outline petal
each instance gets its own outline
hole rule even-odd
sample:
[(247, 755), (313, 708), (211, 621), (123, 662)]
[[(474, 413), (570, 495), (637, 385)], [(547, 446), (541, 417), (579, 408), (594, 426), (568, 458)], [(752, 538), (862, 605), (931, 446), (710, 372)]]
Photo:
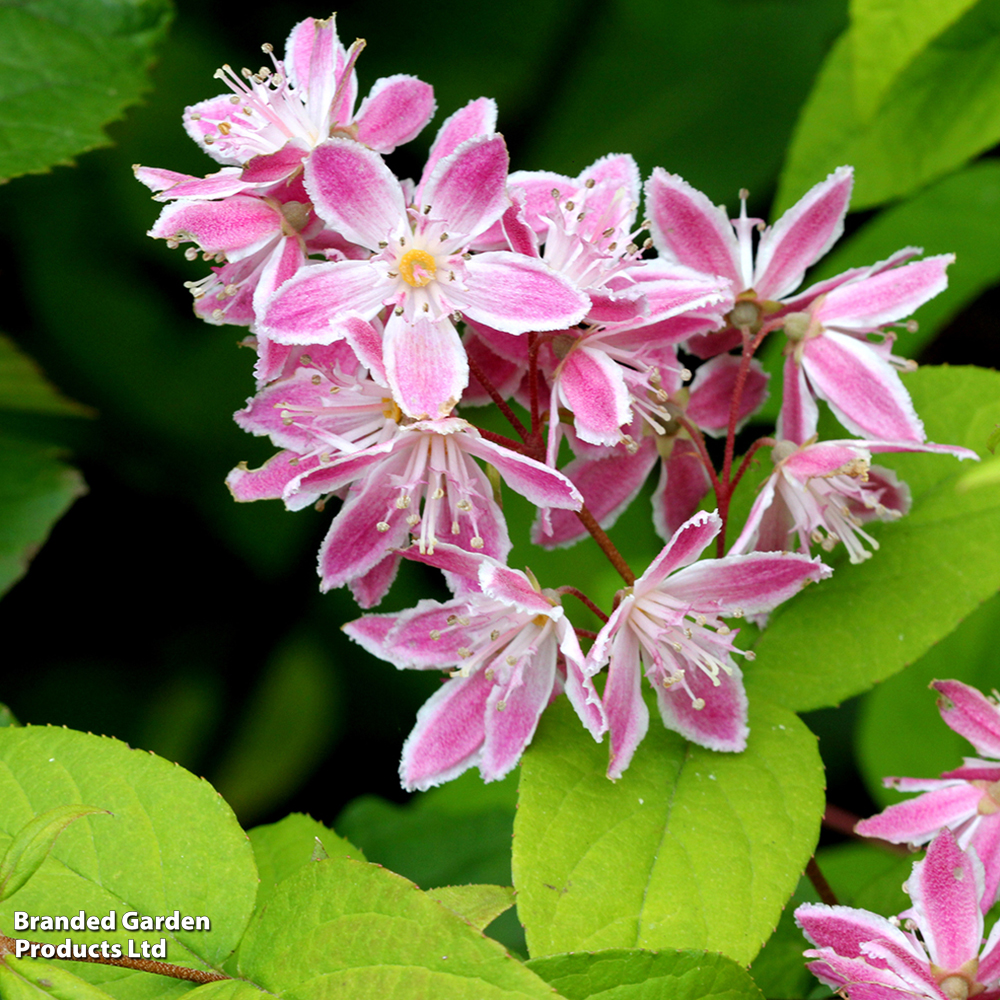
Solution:
[(238, 465), (226, 478), (226, 484), (237, 502), (247, 502), (263, 499), (281, 499), (288, 483), (299, 475), (301, 470), (290, 462), (299, 458), (297, 452), (283, 451), (273, 455), (260, 469), (250, 470), (245, 462)]
[(939, 712), (947, 725), (972, 743), (978, 753), (988, 758), (1000, 758), (1000, 709), (977, 690), (957, 680), (934, 681), (930, 684), (942, 697), (938, 699)]
[[(610, 757), (607, 776), (613, 780), (619, 778), (628, 767), (636, 749), (648, 731), (649, 713), (642, 696), (639, 646), (632, 629), (627, 626), (618, 630), (611, 645), (609, 672), (602, 699), (610, 733)], [(615, 620), (613, 616), (601, 633), (612, 627)], [(624, 600), (618, 610), (627, 606)]]
[(585, 316), (590, 306), (589, 298), (541, 260), (505, 251), (495, 251), (476, 255), (466, 263), (466, 291), (448, 290), (448, 298), (473, 320), (505, 333), (518, 334), (529, 332), (566, 329), (575, 325)]
[(781, 299), (798, 287), (807, 268), (826, 253), (843, 232), (843, 220), (848, 208), (853, 181), (852, 167), (840, 167), (809, 191), (772, 226), (763, 233), (758, 244), (753, 287), (761, 298), (770, 300)]
[(291, 140), (276, 153), (258, 155), (249, 160), (241, 174), (244, 183), (258, 185), (275, 184), (284, 179), (299, 169), (303, 160), (309, 151), (302, 140)]
[(478, 762), (485, 734), (484, 719), (488, 697), (493, 687), (492, 682), (486, 679), (484, 671), (478, 671), (472, 676), (449, 679), (419, 710), (415, 727), (403, 745), (400, 772), (403, 787), (409, 791), (423, 790), (450, 780)]
[(729, 671), (720, 671), (715, 682), (694, 663), (689, 663), (685, 668), (684, 681), (691, 694), (679, 684), (666, 689), (661, 683), (655, 685), (659, 710), (665, 726), (699, 745), (715, 751), (738, 752), (745, 749), (748, 735), (747, 714), (748, 703), (739, 668), (728, 658)]
[(839, 956), (846, 958), (858, 958), (862, 956), (861, 945), (867, 942), (876, 941), (888, 948), (902, 960), (912, 962), (916, 957), (914, 947), (904, 933), (885, 918), (865, 910), (839, 905), (806, 903), (799, 906), (795, 911), (795, 921), (809, 941), (824, 949), (829, 948)]
[(711, 483), (700, 454), (690, 440), (679, 437), (674, 440), (669, 456), (663, 462), (658, 485), (652, 496), (653, 518), (654, 527), (662, 539), (667, 540), (697, 511), (700, 504), (711, 488)]
[(375, 381), (384, 386), (388, 385), (383, 356), (383, 335), (374, 325), (358, 317), (347, 316), (338, 323), (337, 327), (343, 334), (345, 340), (350, 346), (357, 358), (369, 371)]
[(329, 120), (348, 121), (356, 93), (356, 81), (347, 86), (337, 110), (329, 107), (346, 65), (347, 54), (336, 33), (335, 16), (325, 19), (306, 18), (293, 27), (286, 41), (284, 63), (287, 76), (299, 98), (307, 102), (310, 120), (317, 121), (332, 114)]
[(622, 439), (621, 428), (631, 421), (630, 397), (621, 367), (603, 351), (586, 347), (585, 339), (564, 360), (557, 372), (555, 380), (557, 392), (566, 406), (575, 416), (575, 429), (580, 438), (587, 442), (612, 446)]
[(223, 252), (231, 262), (250, 256), (281, 235), (281, 215), (262, 199), (238, 195), (216, 202), (179, 202), (165, 207), (149, 233), (154, 238), (193, 240), (202, 249), (209, 253)]
[(730, 280), (738, 290), (742, 290), (737, 240), (725, 210), (712, 204), (709, 199), (678, 176), (667, 173), (657, 166), (646, 184), (646, 210), (651, 223), (651, 232), (657, 249), (662, 256), (690, 267), (706, 275), (718, 275)]
[(412, 322), (393, 313), (386, 324), (383, 347), (386, 378), (396, 400), (406, 414), (416, 419), (446, 417), (457, 403), (468, 381), (468, 366), (464, 350), (454, 325), (447, 319), (435, 321), (421, 315)]
[[(715, 436), (726, 434), (728, 427), (731, 402), (742, 364), (740, 356), (722, 354), (708, 361), (699, 367), (691, 384), (687, 415), (699, 428)], [(767, 398), (767, 384), (770, 377), (756, 360), (752, 359), (744, 381), (737, 426), (737, 430)]]
[(319, 145), (306, 162), (304, 181), (316, 212), (326, 223), (353, 242), (373, 250), (396, 233), (406, 219), (402, 188), (379, 154), (349, 139), (331, 138)]
[(802, 445), (816, 433), (818, 423), (819, 411), (812, 393), (809, 389), (803, 368), (795, 359), (794, 354), (790, 354), (785, 360), (783, 374), (783, 390), (782, 403), (776, 429), (777, 440), (786, 440)]
[(608, 726), (602, 703), (591, 678), (586, 674), (583, 655), (575, 632), (571, 624), (564, 617), (556, 625), (556, 630), (559, 637), (559, 649), (564, 661), (566, 670), (565, 692), (580, 720), (596, 741), (600, 741)]
[(673, 571), (690, 564), (697, 560), (708, 545), (716, 536), (721, 529), (722, 523), (717, 511), (700, 511), (683, 524), (676, 532), (635, 584), (635, 593), (642, 593), (655, 588)]
[[(777, 477), (782, 473), (776, 470), (762, 485), (740, 534), (731, 547), (729, 554), (734, 555), (757, 549), (764, 551), (782, 551), (787, 549), (787, 537), (794, 527), (794, 523), (788, 515), (787, 510), (776, 490)], [(785, 515), (773, 521), (773, 508), (780, 505)], [(770, 515), (768, 527), (770, 531), (764, 528), (766, 515)]]
[(874, 837), (896, 843), (924, 843), (942, 827), (955, 825), (975, 815), (983, 790), (964, 782), (960, 784), (949, 782), (943, 787), (920, 795), (913, 799), (891, 805), (878, 815), (860, 821), (855, 828), (856, 833), (865, 837)]
[(482, 563), (479, 572), (479, 580), (483, 593), (496, 600), (515, 608), (526, 615), (535, 616), (541, 615), (554, 620), (563, 617), (563, 610), (537, 591), (524, 573), (491, 561)]
[(823, 335), (805, 342), (802, 359), (802, 365), (810, 383), (818, 396), (828, 402), (838, 420), (851, 432), (866, 437), (886, 440), (923, 442), (925, 438), (924, 428), (896, 371), (865, 343), (850, 336), (827, 330)]
[(497, 115), (496, 103), (492, 99), (481, 97), (470, 102), (453, 114), (442, 124), (432, 145), (424, 171), (424, 184), (431, 174), (438, 161), (448, 156), (466, 141), (477, 137), (490, 135), (495, 132)]
[[(983, 864), (985, 871), (985, 878), (980, 907), (984, 915), (995, 904), (1000, 886), (1000, 820), (997, 814), (981, 817), (969, 844), (969, 849), (974, 851)], [(981, 981), (988, 982), (989, 978), (984, 977)], [(999, 954), (996, 961), (1000, 961)]]
[(398, 74), (377, 80), (362, 103), (354, 120), (358, 130), (358, 141), (382, 154), (391, 153), (396, 147), (415, 138), (434, 114), (436, 107), (432, 87), (415, 77), (403, 74)]
[(390, 589), (397, 575), (400, 563), (400, 556), (394, 553), (388, 556), (366, 573), (349, 581), (348, 585), (351, 592), (359, 606), (366, 609), (378, 605)]

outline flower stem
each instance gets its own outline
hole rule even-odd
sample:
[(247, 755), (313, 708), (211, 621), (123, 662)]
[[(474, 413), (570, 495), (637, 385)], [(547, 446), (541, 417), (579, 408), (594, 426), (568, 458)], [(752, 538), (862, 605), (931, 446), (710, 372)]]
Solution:
[(605, 623), (608, 621), (608, 616), (590, 599), (575, 587), (566, 585), (558, 588), (556, 592), (560, 594), (566, 594), (574, 596), (583, 603), (598, 617)]
[(810, 880), (819, 895), (822, 902), (828, 905), (834, 906), (839, 904), (837, 898), (820, 869), (814, 857), (811, 857), (806, 866), (805, 873)]
[(527, 443), (530, 433), (498, 391), (480, 366), (467, 351), (466, 354), (470, 371), (488, 393), (523, 441)]
[(635, 575), (609, 537), (588, 509), (584, 506), (576, 512), (577, 516), (590, 533), (627, 585), (632, 586), (635, 581)]
[(486, 439), (521, 454), (526, 454), (530, 448), (527, 445), (500, 434), (481, 427), (477, 427), (478, 432)]

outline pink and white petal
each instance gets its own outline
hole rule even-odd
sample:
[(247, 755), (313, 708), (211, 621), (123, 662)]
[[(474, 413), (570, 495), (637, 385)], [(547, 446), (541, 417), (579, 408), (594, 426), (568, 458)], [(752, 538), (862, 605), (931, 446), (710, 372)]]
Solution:
[(245, 184), (257, 186), (277, 184), (299, 171), (303, 160), (310, 151), (303, 139), (291, 139), (279, 150), (273, 153), (254, 156), (241, 171), (241, 178)]
[(327, 224), (353, 242), (374, 250), (379, 244), (393, 236), (405, 221), (405, 206), (399, 182), (377, 153), (352, 140), (331, 138), (319, 145), (306, 162), (304, 181), (316, 212)]
[(395, 625), (399, 615), (394, 613), (388, 614), (370, 614), (342, 625), (341, 630), (373, 656), (393, 663), (386, 644), (387, 637)]
[[(614, 636), (610, 651), (611, 660), (602, 700), (610, 734), (610, 756), (607, 776), (613, 780), (619, 778), (628, 767), (636, 749), (648, 731), (649, 713), (641, 693), (641, 671), (639, 642), (623, 617), (618, 617), (624, 622)], [(612, 627), (616, 617), (614, 614), (601, 633)], [(633, 601), (628, 597), (619, 607), (619, 612)]]
[(590, 308), (590, 299), (541, 260), (505, 251), (494, 251), (476, 255), (466, 263), (466, 291), (448, 289), (448, 299), (473, 320), (509, 334), (566, 329), (581, 321)]
[(613, 446), (622, 439), (621, 428), (632, 420), (630, 396), (621, 367), (602, 350), (588, 348), (585, 340), (565, 358), (556, 375), (557, 392), (568, 409), (574, 414), (576, 434), (583, 440), (593, 444)]
[(697, 449), (689, 439), (677, 437), (668, 457), (663, 461), (658, 485), (651, 498), (654, 526), (658, 534), (666, 541), (697, 511), (700, 504), (711, 488), (711, 483), (703, 462)]
[[(488, 698), (484, 715), (485, 737), (479, 767), (483, 780), (487, 782), (501, 779), (515, 766), (534, 734), (541, 714), (551, 698), (556, 678), (557, 647), (554, 634), (540, 640), (536, 655), (514, 667), (515, 675), (507, 686), (495, 684)], [(520, 669), (520, 677), (515, 676)]]
[[(977, 979), (983, 983), (995, 983), (1000, 981), (1000, 922), (996, 922), (993, 926), (981, 951)], [(984, 907), (989, 901), (986, 895), (983, 901)]]
[(877, 941), (907, 963), (922, 959), (919, 952), (902, 931), (885, 918), (865, 910), (839, 905), (830, 905), (818, 903), (805, 903), (795, 909), (795, 921), (809, 941), (815, 944), (825, 952), (829, 951), (844, 959), (859, 959), (862, 955), (861, 946), (868, 942)]
[(787, 546), (787, 534), (794, 526), (790, 518), (786, 517), (780, 520), (787, 520), (788, 526), (784, 532), (777, 530), (765, 531), (764, 520), (776, 505), (784, 506), (778, 498), (776, 486), (780, 471), (775, 471), (764, 483), (755, 499), (742, 531), (730, 548), (729, 555), (742, 554), (756, 549), (764, 551), (784, 551)]
[(401, 555), (405, 558), (441, 569), (444, 572), (464, 580), (463, 590), (473, 590), (478, 593), (480, 589), (478, 584), (480, 567), (485, 563), (494, 564), (494, 560), (480, 552), (474, 552), (446, 543), (438, 543), (433, 553), (420, 551), (418, 546), (413, 545), (401, 551)]
[(660, 322), (682, 314), (705, 310), (712, 327), (718, 326), (722, 316), (732, 307), (731, 287), (726, 279), (706, 277), (685, 267), (658, 260), (648, 262), (650, 266), (632, 269), (632, 273), (648, 304), (647, 325)]
[(349, 581), (348, 586), (355, 600), (360, 607), (367, 609), (378, 605), (389, 591), (397, 575), (400, 563), (400, 558), (398, 554), (394, 553), (388, 556), (366, 573)]
[[(163, 168), (147, 167), (136, 164), (133, 168), (133, 173), (137, 180), (155, 193), (163, 192), (181, 182), (199, 180), (199, 178)], [(230, 171), (230, 175), (239, 178), (239, 172), (237, 167)]]
[[(178, 179), (171, 185), (159, 193), (154, 200), (165, 201), (184, 198), (194, 200), (225, 198), (250, 191), (258, 185), (252, 180), (248, 181), (243, 171), (235, 167), (225, 167), (221, 170), (202, 178), (183, 175), (175, 175)], [(148, 186), (160, 181), (160, 177), (150, 177)], [(142, 179), (139, 168), (136, 172), (136, 176)]]
[(454, 152), (462, 144), (474, 138), (491, 135), (495, 132), (497, 115), (496, 103), (491, 99), (482, 97), (471, 101), (465, 106), (454, 113), (442, 124), (432, 145), (424, 171), (422, 184), (426, 183), (437, 163)]
[(485, 230), (502, 215), (510, 203), (505, 189), (509, 159), (503, 136), (495, 134), (470, 139), (436, 164), (419, 192), (420, 205), (431, 206), (430, 215), (446, 224), (454, 237), (460, 234), (475, 235)]
[(830, 476), (859, 459), (870, 460), (870, 454), (864, 446), (865, 442), (849, 442), (823, 441), (801, 448), (783, 460), (782, 467), (786, 472), (801, 482), (814, 477), (825, 477)]
[(629, 232), (635, 224), (635, 216), (641, 193), (641, 181), (639, 169), (633, 157), (628, 154), (607, 154), (582, 171), (576, 183), (581, 187), (593, 181), (586, 200), (586, 216), (579, 230), (587, 239), (596, 240), (605, 229), (612, 226)]
[(384, 642), (385, 658), (402, 668), (413, 669), (451, 669), (463, 659), (459, 650), (474, 644), (475, 640), (470, 637), (470, 630), (455, 627), (456, 616), (475, 621), (471, 629), (472, 636), (481, 629), (481, 618), (474, 603), (461, 598), (442, 603), (424, 598), (414, 608), (403, 611)]
[(934, 680), (930, 686), (942, 696), (938, 701), (938, 706), (942, 717), (948, 726), (968, 740), (982, 756), (1000, 759), (1000, 708), (977, 690), (957, 680)]
[(646, 209), (655, 245), (662, 256), (690, 267), (706, 275), (719, 275), (731, 281), (735, 291), (743, 290), (743, 280), (740, 273), (738, 245), (734, 231), (725, 210), (712, 204), (706, 196), (679, 177), (656, 167), (646, 185)]
[(983, 790), (964, 782), (954, 783), (949, 782), (945, 787), (940, 787), (907, 801), (890, 805), (881, 813), (856, 823), (855, 832), (861, 836), (877, 838), (895, 843), (925, 843), (942, 827), (955, 825), (975, 815)]
[(814, 316), (823, 325), (865, 332), (911, 315), (919, 306), (947, 288), (946, 268), (955, 259), (953, 254), (932, 257), (894, 268), (860, 280), (843, 284), (831, 291), (815, 309)]
[(753, 286), (761, 299), (774, 300), (783, 298), (798, 287), (807, 269), (827, 252), (843, 232), (843, 220), (848, 208), (853, 182), (853, 169), (841, 166), (809, 191), (772, 226), (764, 231), (758, 245)]
[(848, 335), (827, 330), (823, 335), (803, 343), (802, 368), (817, 395), (828, 403), (839, 421), (850, 431), (861, 436), (885, 440), (923, 442), (927, 435), (897, 372), (864, 343)]
[(373, 318), (382, 307), (384, 297), (391, 287), (367, 261), (344, 260), (326, 263), (310, 264), (302, 268), (276, 291), (258, 318), (261, 329), (279, 343), (292, 344), (328, 344), (341, 337), (341, 333), (331, 326), (331, 320), (348, 313), (367, 319)]
[(289, 81), (303, 100), (308, 93), (310, 106), (318, 102), (324, 107), (329, 104), (346, 62), (346, 55), (335, 29), (335, 16), (327, 19), (306, 18), (293, 27), (285, 43), (284, 65)]
[(218, 146), (205, 142), (206, 138), (214, 138), (217, 134), (216, 123), (229, 119), (235, 109), (231, 101), (232, 91), (207, 99), (185, 108), (182, 117), (184, 129), (201, 150), (218, 162), (229, 165), (241, 165), (239, 158), (227, 152), (220, 150)]
[[(509, 399), (517, 390), (525, 371), (524, 366), (506, 359), (495, 353), (470, 323), (463, 338), (463, 344), (470, 363), (470, 375), (469, 384), (461, 400), (463, 406), (480, 406), (489, 404), (494, 399), (474, 374), (476, 367), (480, 370), (503, 399)], [(509, 339), (515, 339), (510, 335), (502, 334)]]
[(537, 461), (496, 444), (483, 438), (466, 435), (460, 444), (465, 451), (494, 466), (505, 483), (538, 507), (550, 507), (577, 510), (582, 504), (582, 496), (570, 480), (563, 474)]
[(720, 671), (715, 682), (693, 662), (686, 665), (684, 679), (690, 694), (679, 683), (667, 689), (661, 684), (655, 684), (658, 705), (665, 727), (702, 746), (719, 752), (738, 752), (745, 749), (749, 730), (747, 723), (748, 702), (739, 668), (729, 659), (727, 665), (731, 673)]
[(556, 623), (556, 630), (559, 641), (559, 650), (562, 655), (566, 673), (565, 684), (565, 693), (587, 731), (599, 742), (608, 728), (607, 720), (604, 709), (591, 677), (586, 674), (584, 657), (575, 632), (570, 622), (565, 618)]
[(358, 360), (368, 369), (374, 381), (383, 386), (388, 386), (383, 354), (383, 336), (380, 331), (381, 322), (378, 327), (358, 316), (346, 316), (335, 323), (336, 329), (343, 334), (346, 343), (350, 346)]
[(237, 195), (218, 202), (180, 202), (166, 206), (148, 234), (154, 238), (192, 240), (209, 253), (224, 252), (231, 263), (254, 254), (281, 235), (281, 215), (265, 201), (252, 197)]
[(717, 511), (699, 511), (680, 527), (635, 584), (635, 593), (640, 594), (656, 588), (671, 573), (696, 561), (721, 529), (722, 523)]
[[(458, 519), (458, 532), (454, 533), (454, 523), (446, 505), (439, 505), (437, 522), (434, 530), (438, 539), (447, 539), (456, 546), (505, 562), (510, 552), (512, 545), (503, 512), (493, 497), (492, 486), (483, 470), (471, 459), (466, 459), (466, 475), (471, 483), (474, 509)], [(455, 594), (465, 592), (463, 582), (453, 578), (446, 572), (446, 581)]]
[(463, 346), (454, 325), (447, 318), (436, 321), (420, 315), (412, 322), (403, 317), (392, 314), (386, 324), (383, 346), (386, 379), (400, 408), (408, 415), (420, 419), (446, 417), (457, 404), (468, 381), (468, 366)]
[[(700, 359), (707, 359), (740, 347), (742, 340), (740, 332), (732, 327), (714, 332), (703, 332), (699, 331), (689, 334), (686, 349)], [(713, 327), (718, 326), (717, 322), (713, 323)], [(694, 321), (686, 321), (693, 325)]]
[[(257, 281), (253, 291), (253, 307), (255, 316), (261, 316), (269, 301), (280, 286), (295, 275), (305, 265), (306, 259), (301, 239), (296, 235), (280, 237), (259, 271)], [(258, 379), (262, 375), (258, 372)]]
[(261, 468), (250, 470), (245, 462), (241, 463), (229, 473), (225, 482), (237, 502), (249, 502), (261, 499), (281, 499), (289, 482), (301, 473), (297, 465), (290, 464), (291, 460), (299, 458), (299, 453), (285, 450), (275, 454)]
[(410, 141), (417, 136), (434, 114), (436, 107), (432, 86), (410, 75), (397, 74), (376, 81), (368, 95), (362, 102), (354, 121), (358, 129), (358, 141), (382, 154), (389, 154), (398, 146)]
[(483, 561), (479, 571), (479, 582), (483, 593), (500, 602), (510, 605), (525, 614), (533, 616), (542, 616), (555, 620), (563, 618), (563, 609), (558, 605), (553, 605), (551, 601), (536, 590), (523, 572), (492, 562)]
[[(687, 408), (687, 415), (701, 429), (714, 436), (725, 434), (728, 426), (731, 401), (741, 366), (741, 359), (736, 355), (724, 354), (711, 359), (699, 367), (690, 386), (690, 398)], [(738, 427), (767, 399), (767, 385), (770, 377), (756, 359), (752, 359), (745, 379), (738, 418)]]
[(607, 293), (602, 290), (588, 289), (591, 305), (585, 321), (589, 324), (638, 324), (648, 317), (649, 304), (641, 288), (634, 286), (624, 291), (611, 293)]
[(816, 434), (819, 412), (814, 398), (809, 388), (803, 368), (795, 359), (793, 355), (789, 355), (784, 362), (782, 404), (777, 423), (776, 436), (778, 440), (787, 440), (798, 445), (802, 445)]
[[(562, 471), (581, 493), (584, 504), (604, 529), (610, 529), (620, 515), (637, 496), (658, 457), (654, 440), (649, 437), (642, 439), (638, 451), (633, 454), (622, 448), (603, 457), (595, 458), (580, 457), (573, 460)], [(551, 534), (545, 534), (543, 519), (537, 517), (532, 525), (532, 543), (551, 549), (571, 545), (587, 535), (587, 531), (575, 513), (567, 510), (552, 510), (551, 515)]]
[(740, 609), (747, 614), (758, 614), (769, 611), (798, 593), (806, 584), (828, 578), (833, 572), (817, 558), (813, 559), (797, 553), (769, 552), (753, 552), (742, 555), (731, 555), (718, 559), (706, 560), (687, 567), (674, 575), (668, 584), (670, 595), (689, 603), (693, 609), (707, 613), (713, 612), (726, 615)]
[(403, 787), (409, 791), (424, 790), (452, 779), (478, 762), (485, 734), (485, 716), (488, 698), (494, 685), (481, 670), (468, 677), (451, 678), (419, 710), (415, 726), (403, 746), (400, 773)]
[(946, 971), (956, 971), (965, 963), (978, 957), (983, 935), (983, 917), (979, 902), (983, 887), (983, 867), (979, 857), (960, 849), (951, 830), (946, 828), (939, 833), (931, 843), (924, 858), (914, 864), (912, 873), (907, 882), (907, 890), (912, 900), (917, 922), (933, 963)]

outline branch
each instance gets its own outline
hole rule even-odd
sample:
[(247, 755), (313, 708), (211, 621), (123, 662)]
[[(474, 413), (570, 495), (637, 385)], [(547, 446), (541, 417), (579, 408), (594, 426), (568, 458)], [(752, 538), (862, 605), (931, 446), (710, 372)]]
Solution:
[(576, 514), (628, 586), (634, 585), (635, 575), (609, 537), (588, 509), (584, 505)]

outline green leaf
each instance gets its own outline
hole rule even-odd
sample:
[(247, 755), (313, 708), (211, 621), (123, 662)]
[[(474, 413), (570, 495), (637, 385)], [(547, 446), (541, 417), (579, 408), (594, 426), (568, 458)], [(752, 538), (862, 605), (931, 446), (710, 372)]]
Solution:
[(7, 953), (0, 964), (0, 995), (6, 1000), (84, 1000), (112, 1000), (109, 994), (64, 969), (42, 963), (34, 959), (18, 959)]
[(243, 980), (231, 980), (227, 982), (215, 982), (200, 986), (185, 995), (185, 1000), (260, 1000), (264, 998), (275, 995)]
[(458, 885), (442, 887), (429, 891), (428, 895), (444, 906), (461, 916), (476, 928), (482, 930), (498, 916), (514, 905), (514, 891), (512, 887), (495, 885)]
[(56, 459), (57, 449), (36, 443), (0, 436), (0, 594), (4, 593), (26, 572), (31, 558), (46, 539), (54, 523), (86, 489), (80, 473)]
[(92, 410), (62, 396), (59, 392), (47, 379), (32, 359), (18, 349), (10, 339), (0, 334), (0, 409), (58, 415), (93, 416)]
[(254, 918), (240, 950), (240, 974), (269, 990), (301, 1000), (316, 1000), (335, 996), (361, 1000), (383, 1000), (387, 996), (457, 1000), (521, 1000), (525, 998), (552, 999), (552, 992), (540, 979), (454, 913), (434, 901), (408, 881), (380, 867), (349, 859), (332, 857), (304, 867), (279, 885), (266, 909)]
[[(218, 968), (239, 942), (253, 909), (257, 879), (250, 845), (227, 805), (207, 782), (168, 762), (110, 739), (59, 728), (0, 728), (0, 850), (6, 850), (16, 835), (38, 814), (81, 799), (112, 815), (83, 816), (64, 830), (37, 871), (14, 897), (0, 904), (0, 929), (11, 931), (15, 909), (34, 915), (117, 914), (115, 930), (72, 932), (73, 940), (81, 943), (105, 940), (127, 947), (129, 939), (167, 940), (167, 962), (199, 968)], [(130, 909), (149, 916), (185, 915), (210, 917), (212, 930), (139, 932), (122, 929), (119, 917)], [(61, 944), (67, 939), (66, 931), (30, 930), (32, 940)], [(101, 967), (80, 965), (73, 969), (89, 982)]]
[[(969, 470), (959, 478), (956, 484), (956, 489), (961, 492), (984, 485), (994, 485), (1000, 482), (1000, 456), (994, 456), (985, 461), (980, 465)], [(989, 439), (986, 447), (991, 451), (989, 444)]]
[(269, 899), (278, 883), (289, 877), (300, 868), (313, 861), (319, 847), (323, 857), (336, 856), (365, 860), (362, 852), (319, 822), (304, 814), (296, 813), (287, 816), (278, 822), (253, 828), (247, 833), (252, 846), (260, 880), (256, 903), (257, 910)]
[(266, 812), (297, 789), (322, 757), (336, 736), (337, 694), (332, 666), (322, 645), (307, 637), (300, 637), (280, 648), (272, 660), (256, 690), (238, 731), (215, 775), (215, 784), (244, 823)]
[(83, 805), (65, 805), (52, 808), (31, 819), (14, 837), (0, 861), (0, 902), (18, 891), (39, 868), (60, 834), (72, 822), (84, 816), (108, 812), (99, 808)]
[(53, 165), (67, 163), (78, 154), (109, 143), (102, 126), (121, 117), (125, 108), (136, 102), (148, 85), (146, 72), (156, 43), (162, 38), (172, 13), (168, 0), (28, 0), (24, 3), (0, 5), (0, 36), (6, 40), (0, 58), (0, 178), (45, 171)]
[(689, 743), (662, 726), (654, 706), (650, 729), (625, 775), (614, 784), (605, 777), (608, 748), (592, 741), (563, 699), (549, 708), (524, 758), (514, 841), (513, 869), (519, 912), (532, 956), (614, 947), (647, 948), (702, 948), (721, 952), (744, 965), (752, 959), (773, 928), (814, 847), (824, 804), (822, 766), (813, 734), (794, 715), (757, 697), (750, 701), (750, 738), (747, 750), (739, 754), (715, 753)]
[(861, 120), (871, 117), (891, 83), (898, 75), (933, 39), (965, 13), (978, 0), (851, 0), (850, 6), (854, 72), (854, 99)]
[(586, 1000), (599, 997), (603, 1000), (762, 1000), (762, 994), (748, 973), (731, 959), (719, 954), (691, 951), (671, 951), (657, 952), (617, 949), (586, 953), (567, 954), (532, 960), (527, 965), (558, 990), (566, 1000)]
[[(751, 701), (760, 694), (796, 711), (827, 707), (866, 690), (918, 659), (1000, 586), (1000, 486), (987, 486), (959, 494), (954, 484), (965, 472), (956, 459), (939, 454), (878, 455), (878, 464), (893, 467), (913, 492), (912, 512), (896, 523), (871, 526), (871, 534), (882, 542), (882, 548), (863, 564), (849, 565), (841, 552), (832, 578), (807, 589), (777, 610), (755, 646), (757, 658), (746, 672)], [(929, 439), (981, 450), (988, 432), (1000, 416), (1000, 373), (972, 367), (926, 367), (905, 377), (917, 411), (923, 416)]]
[[(994, 595), (977, 609), (955, 630), (905, 671), (891, 678), (868, 694), (862, 706), (857, 742), (858, 764), (872, 797), (881, 807), (913, 797), (882, 787), (882, 779), (887, 776), (934, 777), (959, 765), (962, 757), (974, 753), (969, 743), (945, 724), (938, 711), (936, 693), (927, 687), (933, 679), (956, 679), (987, 692), (997, 684), (996, 657), (996, 637), (1000, 628), (1000, 596)], [(900, 733), (920, 733), (920, 740), (900, 739)]]
[(877, 113), (866, 122), (859, 117), (854, 102), (854, 39), (851, 31), (844, 33), (829, 54), (799, 120), (781, 179), (777, 203), (781, 212), (840, 164), (853, 164), (857, 172), (852, 208), (866, 208), (907, 195), (959, 166), (1000, 141), (1000, 1), (982, 0), (931, 42), (892, 83)]
[(19, 726), (20, 724), (8, 706), (0, 704), (0, 728), (11, 726)]

